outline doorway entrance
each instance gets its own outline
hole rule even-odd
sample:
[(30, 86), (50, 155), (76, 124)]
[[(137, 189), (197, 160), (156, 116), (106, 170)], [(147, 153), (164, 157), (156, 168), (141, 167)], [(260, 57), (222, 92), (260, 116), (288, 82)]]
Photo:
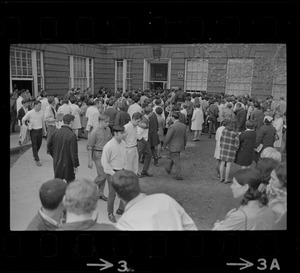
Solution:
[(148, 60), (144, 60), (144, 90), (147, 89), (157, 90), (162, 89), (169, 89), (170, 87), (170, 72), (171, 70), (170, 59), (160, 59), (162, 60), (146, 59)]
[(12, 80), (12, 86), (13, 90), (17, 89), (19, 90), (23, 89), (27, 90), (28, 89), (32, 97), (33, 95), (33, 80), (31, 79), (29, 80)]

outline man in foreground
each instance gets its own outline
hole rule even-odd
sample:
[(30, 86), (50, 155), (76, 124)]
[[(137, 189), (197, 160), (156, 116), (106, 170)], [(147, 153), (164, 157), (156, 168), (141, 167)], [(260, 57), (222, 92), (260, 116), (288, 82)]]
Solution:
[(138, 177), (134, 172), (126, 170), (122, 170), (115, 173), (112, 177), (112, 186), (125, 205), (125, 211), (118, 221), (116, 227), (121, 230), (198, 230), (194, 222), (181, 206), (172, 198), (164, 193), (160, 193), (148, 195), (140, 192), (139, 181)]

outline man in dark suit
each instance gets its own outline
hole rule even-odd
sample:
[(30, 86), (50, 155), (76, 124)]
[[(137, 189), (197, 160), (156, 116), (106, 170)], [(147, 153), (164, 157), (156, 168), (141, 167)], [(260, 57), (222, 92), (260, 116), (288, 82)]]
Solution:
[(242, 132), (246, 130), (246, 110), (242, 107), (241, 103), (238, 102), (236, 105), (236, 116), (237, 124), (237, 128), (239, 132)]
[(158, 129), (158, 122), (156, 114), (153, 112), (152, 107), (146, 107), (145, 110), (145, 114), (147, 114), (148, 112), (149, 118), (149, 126), (148, 137), (148, 141), (150, 145), (152, 156), (154, 160), (154, 165), (157, 165), (158, 161), (158, 157), (155, 147), (159, 144)]
[(168, 174), (170, 174), (172, 169), (173, 165), (175, 165), (175, 171), (176, 175), (173, 178), (177, 180), (183, 180), (183, 178), (181, 170), (181, 165), (180, 152), (184, 150), (187, 142), (186, 127), (183, 123), (179, 122), (179, 115), (177, 112), (173, 112), (172, 117), (174, 123), (169, 127), (167, 134), (164, 141), (164, 146), (165, 148), (168, 144), (169, 145), (170, 157), (171, 160), (169, 166), (164, 170), (166, 170)]
[(59, 178), (64, 179), (69, 183), (75, 180), (75, 175), (77, 172), (79, 166), (78, 149), (77, 137), (76, 136), (72, 129), (73, 121), (74, 123), (75, 116), (68, 114), (63, 117), (63, 121), (64, 125), (60, 129), (55, 131), (51, 136), (47, 145), (47, 151), (53, 158), (53, 162), (54, 172), (55, 178)]

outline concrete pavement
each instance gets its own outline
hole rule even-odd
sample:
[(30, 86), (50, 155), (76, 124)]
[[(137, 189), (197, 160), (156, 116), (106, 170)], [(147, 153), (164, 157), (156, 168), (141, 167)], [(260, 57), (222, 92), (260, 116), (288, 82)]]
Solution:
[[(40, 167), (36, 166), (33, 156), (31, 148), (26, 151), (15, 163), (10, 170), (10, 229), (16, 231), (25, 230), (28, 224), (36, 214), (40, 208), (39, 191), (40, 186), (46, 181), (51, 179), (54, 177), (52, 157), (46, 153), (46, 140), (43, 139), (39, 155), (42, 166)], [(80, 164), (76, 178), (85, 178), (93, 180), (96, 176), (96, 170), (94, 165), (92, 170), (88, 168), (88, 157), (86, 148), (87, 140), (81, 139), (78, 143), (79, 160)], [(97, 222), (102, 223), (111, 223), (107, 217), (107, 202), (99, 199), (97, 208), (94, 214), (94, 218), (98, 214)], [(11, 148), (18, 147), (18, 134), (11, 134)], [(115, 201), (114, 210), (118, 208), (119, 201), (118, 196)], [(106, 197), (108, 192), (108, 188), (106, 183), (105, 190)], [(115, 214), (117, 220), (119, 216)]]

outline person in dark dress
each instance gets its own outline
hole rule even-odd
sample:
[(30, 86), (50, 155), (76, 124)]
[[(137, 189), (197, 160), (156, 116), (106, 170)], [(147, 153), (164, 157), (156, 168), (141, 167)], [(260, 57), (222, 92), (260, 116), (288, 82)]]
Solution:
[(260, 157), (261, 152), (267, 147), (274, 147), (275, 137), (275, 136), (277, 132), (275, 128), (272, 124), (272, 122), (273, 118), (269, 116), (265, 116), (264, 119), (264, 125), (260, 127), (260, 128), (257, 132), (255, 148), (258, 148), (260, 144), (262, 144), (262, 148), (257, 152), (255, 152), (254, 159), (255, 162), (257, 163)]
[(63, 117), (63, 121), (64, 125), (58, 130), (54, 132), (51, 136), (47, 145), (47, 153), (53, 157), (53, 162), (54, 172), (55, 178), (59, 178), (64, 179), (69, 183), (75, 180), (75, 175), (77, 172), (79, 165), (78, 150), (78, 146), (76, 134), (73, 132), (72, 127), (75, 117), (75, 116), (68, 114)]
[(240, 145), (236, 155), (235, 162), (235, 163), (239, 165), (243, 168), (249, 167), (252, 163), (254, 156), (254, 150), (256, 142), (256, 133), (254, 129), (255, 126), (253, 121), (246, 121), (246, 130), (242, 132), (239, 136)]

